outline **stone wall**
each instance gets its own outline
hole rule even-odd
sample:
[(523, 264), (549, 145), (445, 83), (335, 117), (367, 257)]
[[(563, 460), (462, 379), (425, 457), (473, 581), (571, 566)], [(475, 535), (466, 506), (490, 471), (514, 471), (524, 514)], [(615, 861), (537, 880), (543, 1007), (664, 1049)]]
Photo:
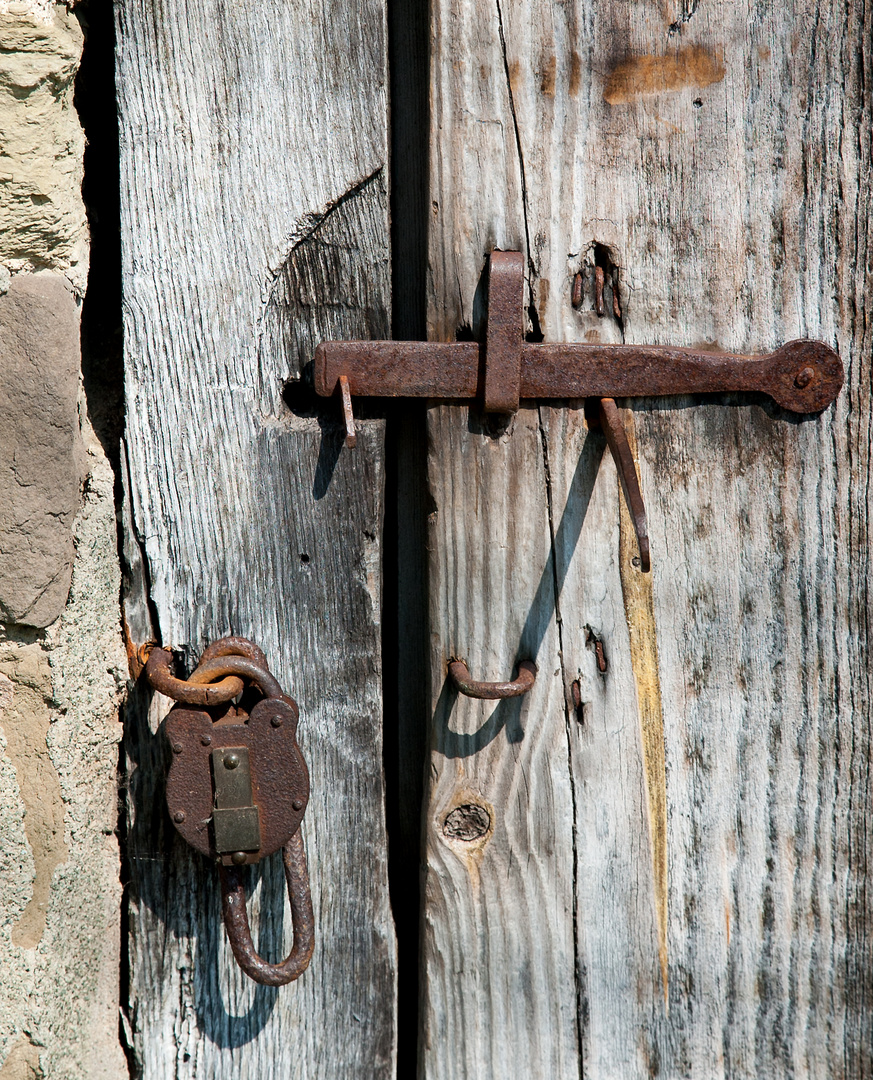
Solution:
[(119, 1038), (120, 886), (117, 793), (119, 710), (126, 679), (126, 659), (120, 631), (120, 585), (112, 469), (90, 424), (81, 376), (80, 315), (88, 268), (88, 233), (81, 191), (85, 140), (73, 102), (74, 82), (82, 53), (83, 34), (75, 13), (45, 0), (0, 0), (0, 507), (0, 892), (0, 1080), (107, 1080), (129, 1075)]

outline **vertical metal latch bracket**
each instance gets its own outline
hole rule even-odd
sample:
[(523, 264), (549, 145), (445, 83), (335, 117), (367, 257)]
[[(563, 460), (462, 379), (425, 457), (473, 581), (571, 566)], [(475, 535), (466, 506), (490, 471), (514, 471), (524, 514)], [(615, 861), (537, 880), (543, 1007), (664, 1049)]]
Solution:
[(253, 804), (253, 790), (248, 747), (225, 747), (216, 749), (212, 753), (214, 793), (213, 825), (216, 849), (225, 864), (230, 864), (230, 854), (237, 852), (257, 852), (260, 848), (260, 817), (258, 807)]

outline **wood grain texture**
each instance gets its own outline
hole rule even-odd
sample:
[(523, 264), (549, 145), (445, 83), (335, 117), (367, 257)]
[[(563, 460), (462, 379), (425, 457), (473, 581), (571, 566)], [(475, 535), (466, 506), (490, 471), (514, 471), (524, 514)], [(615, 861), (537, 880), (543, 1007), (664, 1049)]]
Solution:
[[(421, 1076), (562, 1076), (575, 1069), (578, 1053), (574, 976), (574, 796), (554, 612), (554, 589), (540, 425), (536, 410), (523, 408), (516, 416), (509, 434), (491, 436), (450, 406), (436, 406), (429, 412), (430, 482), (436, 505), (430, 516), (433, 717), (428, 801), (425, 813), (424, 954)], [(448, 659), (465, 658), (474, 680), (505, 681), (513, 677), (518, 660), (535, 659), (540, 670), (527, 695), (496, 703), (459, 696), (445, 679)], [(538, 601), (528, 607), (517, 600), (533, 596)]]
[[(298, 983), (278, 991), (256, 986), (238, 972), (224, 937), (215, 870), (178, 840), (163, 807), (164, 748), (155, 733), (162, 706), (134, 697), (126, 726), (130, 770), (130, 1037), (143, 1077), (382, 1077), (393, 1074), (396, 1042), (395, 944), (388, 900), (381, 749), (380, 554), (384, 470), (382, 421), (362, 421), (355, 453), (343, 452), (338, 412), (331, 401), (318, 413), (303, 388), (285, 385), (300, 376), (319, 337), (385, 336), (390, 326), (384, 5), (230, 6), (208, 0), (181, 9), (134, 0), (117, 5), (128, 456), (133, 526), (144, 556), (155, 631), (191, 661), (209, 640), (234, 631), (261, 644), (278, 679), (301, 705), (300, 741), (312, 774), (312, 796), (304, 824), (318, 933), (314, 963)], [(273, 858), (251, 875), (253, 934), (260, 953), (273, 959), (285, 954), (291, 930), (279, 859)], [(141, 599), (132, 604), (137, 625), (146, 625)]]
[[(819, 417), (793, 418), (761, 401), (733, 397), (634, 402), (643, 489), (649, 513), (665, 741), (669, 877), (669, 1011), (663, 999), (640, 728), (619, 569), (617, 484), (611, 460), (577, 408), (539, 407), (539, 465), (476, 432), (465, 410), (431, 412), (430, 485), (442, 541), (431, 548), (434, 727), (440, 729), (441, 664), (463, 633), (501, 642), (504, 628), (533, 623), (545, 627), (536, 657), (542, 674), (560, 671), (549, 700), (525, 703), (519, 742), (503, 733), (463, 758), (464, 784), (490, 799), (495, 821), (513, 820), (518, 762), (524, 761), (526, 829), (512, 834), (513, 875), (501, 870), (501, 846), (484, 845), (475, 871), (482, 883), (499, 874), (500, 889), (460, 890), (438, 832), (447, 771), (458, 766), (434, 740), (427, 837), (422, 1072), (428, 1078), (506, 1076), (505, 1061), (525, 1062), (513, 1072), (533, 1077), (867, 1077), (873, 1072), (869, 935), (873, 911), (865, 874), (870, 856), (869, 512), (871, 335), (864, 297), (869, 293), (871, 14), (868, 4), (638, 3), (611, 6), (526, 0), (439, 0), (434, 7), (430, 322), (436, 340), (476, 328), (482, 311), (478, 279), (490, 247), (523, 248), (527, 259), (531, 333), (562, 340), (705, 344), (743, 352), (765, 351), (797, 336), (818, 337), (839, 348), (848, 384), (836, 406)], [(483, 542), (477, 515), (494, 498), (503, 517), (488, 527), (508, 549), (518, 533), (551, 533), (554, 597), (540, 590), (527, 553), (498, 555), (513, 589), (492, 591), (493, 547)], [(578, 1053), (535, 1055), (528, 995), (507, 1006), (502, 986), (550, 984), (535, 1006), (545, 1031), (567, 1024), (568, 1001), (578, 1025)], [(445, 461), (476, 440), (506, 456), (490, 476), (453, 472)], [(593, 312), (594, 265), (618, 297), (620, 317)], [(531, 892), (521, 867), (534, 867), (546, 930), (526, 918)], [(534, 746), (566, 729), (566, 750), (536, 758)], [(495, 926), (518, 933), (513, 949), (486, 947)], [(610, 667), (601, 676), (589, 645), (592, 632), (603, 641)], [(561, 691), (578, 677), (584, 705), (573, 715)], [(443, 943), (477, 940), (487, 943), (458, 959)], [(577, 271), (584, 276), (584, 303), (573, 309), (570, 286)], [(480, 611), (452, 600), (480, 589)], [(556, 941), (574, 944), (573, 962), (552, 952)], [(445, 1014), (476, 1019), (444, 1029), (437, 1023)], [(535, 841), (546, 828), (555, 847)]]

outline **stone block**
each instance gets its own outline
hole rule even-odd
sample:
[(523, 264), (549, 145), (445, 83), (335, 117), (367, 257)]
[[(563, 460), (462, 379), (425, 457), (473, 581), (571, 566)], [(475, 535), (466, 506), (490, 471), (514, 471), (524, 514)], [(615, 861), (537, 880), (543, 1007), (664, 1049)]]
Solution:
[(80, 506), (84, 463), (77, 408), (80, 360), (78, 312), (70, 288), (60, 275), (49, 273), (15, 275), (5, 295), (0, 296), (0, 507), (0, 621), (43, 628), (59, 617), (64, 608), (69, 590), (73, 559), (72, 522)]

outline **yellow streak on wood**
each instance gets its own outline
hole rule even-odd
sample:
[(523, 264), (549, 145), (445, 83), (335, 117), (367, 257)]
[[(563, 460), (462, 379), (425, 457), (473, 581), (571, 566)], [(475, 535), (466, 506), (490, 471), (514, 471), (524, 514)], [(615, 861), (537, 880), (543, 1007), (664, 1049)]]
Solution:
[[(626, 619), (629, 632), (631, 660), (636, 687), (641, 731), (654, 885), (654, 897), (658, 930), (660, 966), (665, 1003), (668, 998), (668, 961), (667, 938), (668, 894), (666, 779), (663, 717), (659, 674), (659, 664), (651, 573), (645, 574), (632, 562), (639, 554), (635, 531), (619, 486), (620, 522), (620, 572)], [(626, 412), (625, 417), (628, 439), (636, 462), (637, 452), (632, 413)]]

